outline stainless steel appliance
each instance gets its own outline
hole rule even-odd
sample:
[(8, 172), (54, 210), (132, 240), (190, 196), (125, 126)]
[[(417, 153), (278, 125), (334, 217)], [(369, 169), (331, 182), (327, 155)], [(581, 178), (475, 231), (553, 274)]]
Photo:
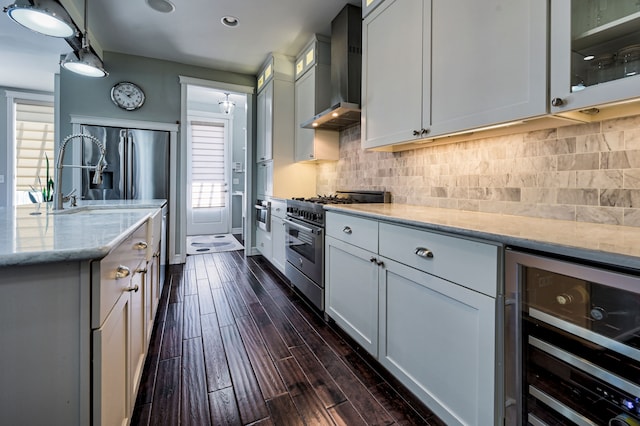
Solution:
[(514, 251), (506, 251), (506, 278), (505, 391), (505, 425), (604, 425), (615, 426), (640, 424), (640, 277), (637, 271), (613, 270), (596, 265), (589, 265)]
[[(92, 184), (94, 170), (84, 169), (82, 173), (82, 183), (81, 198), (91, 200), (116, 199), (169, 199), (169, 133), (164, 131), (158, 131), (82, 125), (82, 133), (94, 136), (105, 145), (107, 166), (103, 169), (103, 179), (101, 184)], [(85, 142), (83, 146), (82, 160), (84, 165), (95, 165), (99, 158), (99, 151), (93, 143)]]
[(389, 202), (389, 193), (382, 191), (339, 191), (333, 196), (320, 196), (308, 199), (291, 199), (286, 201), (287, 211), (285, 220), (286, 246), (285, 252), (286, 256), (285, 275), (296, 289), (318, 310), (324, 311), (324, 235), (325, 219), (324, 204), (377, 203)]
[(271, 216), (271, 202), (264, 200), (258, 200), (254, 206), (256, 213), (256, 223), (259, 228), (267, 232), (270, 232)]

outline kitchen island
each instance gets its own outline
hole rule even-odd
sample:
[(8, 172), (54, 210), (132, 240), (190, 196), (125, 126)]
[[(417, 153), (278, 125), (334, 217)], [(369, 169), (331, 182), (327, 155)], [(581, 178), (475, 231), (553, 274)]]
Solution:
[(59, 212), (48, 211), (47, 206), (27, 205), (0, 211), (0, 339), (2, 343), (0, 354), (0, 424), (25, 425), (79, 425), (120, 424), (130, 416), (145, 355), (160, 288), (159, 252), (161, 245), (161, 210), (167, 200), (127, 201), (88, 202)]

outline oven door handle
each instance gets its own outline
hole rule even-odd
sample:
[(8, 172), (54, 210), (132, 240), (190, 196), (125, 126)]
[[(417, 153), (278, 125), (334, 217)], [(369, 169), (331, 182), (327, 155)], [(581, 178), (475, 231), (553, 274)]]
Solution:
[(311, 228), (304, 226), (303, 226), (286, 218), (282, 221), (294, 227), (304, 231), (307, 232), (315, 234), (317, 233), (317, 231)]
[(261, 205), (255, 204), (257, 205), (254, 205), (255, 208), (261, 210), (267, 210), (268, 208), (268, 207)]

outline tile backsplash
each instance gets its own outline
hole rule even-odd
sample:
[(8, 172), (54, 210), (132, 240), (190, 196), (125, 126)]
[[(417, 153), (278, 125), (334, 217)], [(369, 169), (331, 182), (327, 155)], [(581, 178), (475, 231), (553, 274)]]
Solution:
[(360, 147), (360, 126), (354, 126), (342, 131), (340, 137), (340, 159), (336, 162), (319, 163), (317, 170), (317, 193), (325, 194), (344, 189), (385, 190), (391, 192), (393, 202), (455, 209), (640, 227), (640, 116), (581, 124), (526, 133), (423, 148), (397, 153), (365, 151)]

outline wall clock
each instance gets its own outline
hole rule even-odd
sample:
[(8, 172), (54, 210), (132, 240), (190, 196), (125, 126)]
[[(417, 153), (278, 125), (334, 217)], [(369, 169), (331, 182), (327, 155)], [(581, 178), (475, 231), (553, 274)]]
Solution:
[(144, 91), (136, 84), (129, 82), (119, 82), (112, 87), (111, 92), (111, 100), (119, 107), (128, 111), (132, 111), (139, 108), (144, 104), (145, 98)]

